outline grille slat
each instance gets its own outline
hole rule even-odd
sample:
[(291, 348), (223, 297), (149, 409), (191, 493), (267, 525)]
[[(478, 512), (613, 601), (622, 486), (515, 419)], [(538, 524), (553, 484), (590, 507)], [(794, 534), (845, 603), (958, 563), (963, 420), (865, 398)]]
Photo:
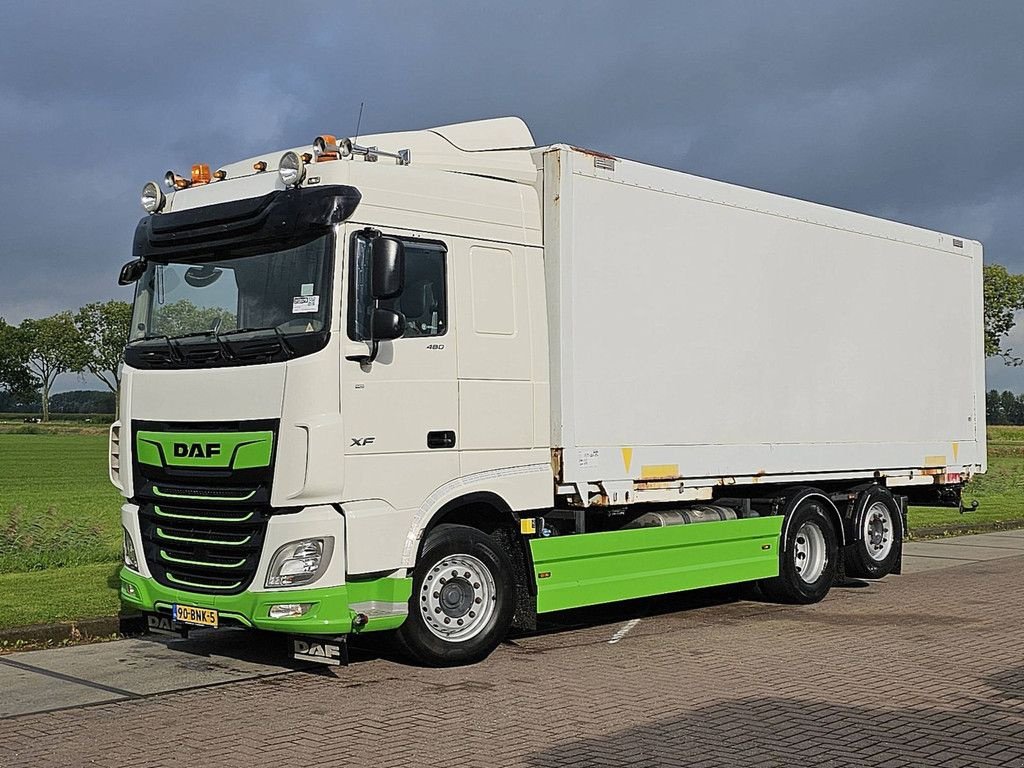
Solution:
[[(232, 533), (211, 532), (206, 529), (198, 530), (191, 528), (186, 529), (164, 525), (157, 525), (155, 533), (156, 538), (171, 542), (183, 542), (191, 544), (239, 547), (246, 545), (252, 540), (252, 535), (236, 536), (231, 540)], [(203, 534), (215, 535), (217, 538), (202, 538)]]
[(176, 576), (172, 573), (166, 573), (165, 577), (169, 586), (176, 587), (186, 587), (191, 591), (207, 593), (233, 594), (243, 591), (245, 587), (244, 582), (240, 581), (230, 582), (225, 581), (219, 584), (213, 583), (214, 579), (204, 578), (202, 582), (193, 581)]
[(181, 525), (181, 521), (196, 523), (229, 524), (249, 522), (256, 515), (256, 511), (232, 510), (227, 513), (211, 510), (178, 510), (154, 505), (153, 509), (156, 516), (176, 521)]
[(151, 486), (155, 497), (173, 500), (183, 500), (237, 502), (243, 502), (252, 501), (258, 492), (259, 488), (247, 488), (241, 487), (221, 488), (182, 486), (163, 483)]
[(188, 557), (181, 554), (174, 554), (164, 549), (159, 549), (159, 555), (161, 559), (177, 566), (201, 568), (232, 569), (243, 567), (246, 563), (245, 557), (226, 562), (217, 558), (209, 557), (203, 560), (193, 560)]

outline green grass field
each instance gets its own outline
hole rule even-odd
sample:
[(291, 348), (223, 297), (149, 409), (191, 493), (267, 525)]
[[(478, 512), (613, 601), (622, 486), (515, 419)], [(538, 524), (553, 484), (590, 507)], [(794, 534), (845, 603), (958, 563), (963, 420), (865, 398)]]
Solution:
[(1024, 527), (1024, 427), (998, 426), (988, 429), (988, 469), (986, 474), (976, 477), (964, 491), (964, 502), (969, 505), (973, 499), (980, 503), (977, 511), (961, 514), (956, 509), (942, 508), (911, 507), (909, 515), (910, 533), (912, 537), (925, 537), (967, 533), (1001, 527)]
[[(32, 624), (113, 615), (118, 611), (117, 572), (121, 546), (120, 495), (107, 480), (107, 429), (105, 424), (64, 421), (43, 425), (0, 420), (0, 629)], [(979, 499), (979, 510), (962, 516), (956, 509), (911, 508), (910, 517), (911, 536), (935, 536), (1014, 526), (1024, 527), (1024, 427), (992, 427), (989, 432), (989, 473), (974, 480), (965, 493), (965, 500)]]
[(0, 574), (116, 561), (120, 552), (120, 495), (107, 479), (106, 434), (0, 434)]

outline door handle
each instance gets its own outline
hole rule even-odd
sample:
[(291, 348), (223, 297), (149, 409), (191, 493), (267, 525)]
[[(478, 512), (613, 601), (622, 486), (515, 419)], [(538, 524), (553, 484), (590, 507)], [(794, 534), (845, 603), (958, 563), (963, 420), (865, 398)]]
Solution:
[(443, 431), (429, 431), (427, 434), (427, 447), (431, 449), (446, 448), (453, 448), (456, 444), (456, 432), (449, 430)]

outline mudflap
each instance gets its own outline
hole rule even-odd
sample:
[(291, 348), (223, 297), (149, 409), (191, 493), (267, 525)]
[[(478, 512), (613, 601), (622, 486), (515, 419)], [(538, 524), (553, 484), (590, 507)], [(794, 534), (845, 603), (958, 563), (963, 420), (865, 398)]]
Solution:
[(292, 636), (289, 640), (293, 658), (297, 660), (317, 663), (334, 666), (348, 665), (349, 659), (346, 634), (334, 637)]
[[(903, 537), (904, 541), (907, 536), (909, 522), (908, 517), (908, 497), (905, 495), (899, 495), (895, 497), (899, 508), (902, 525)], [(902, 573), (903, 557), (903, 539), (895, 543), (899, 546), (899, 552), (898, 557), (890, 574), (900, 575)]]
[(160, 635), (187, 639), (189, 634), (189, 630), (187, 626), (173, 620), (169, 615), (163, 614), (146, 613), (146, 625), (149, 633)]

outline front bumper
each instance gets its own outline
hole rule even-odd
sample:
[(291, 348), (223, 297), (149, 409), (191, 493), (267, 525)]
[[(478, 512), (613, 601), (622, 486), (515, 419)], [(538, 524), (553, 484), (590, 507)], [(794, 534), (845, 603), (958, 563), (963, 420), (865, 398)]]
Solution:
[[(316, 588), (267, 591), (248, 591), (235, 595), (204, 595), (168, 588), (127, 568), (122, 568), (120, 594), (125, 607), (148, 613), (169, 613), (173, 604), (181, 604), (218, 610), (222, 622), (229, 621), (245, 627), (295, 634), (332, 636), (361, 632), (395, 629), (405, 621), (412, 584), (411, 578), (383, 578), (354, 581), (338, 586)], [(308, 612), (300, 617), (270, 618), (270, 606), (287, 603), (313, 603)], [(361, 616), (367, 617), (365, 623), (355, 621)]]

